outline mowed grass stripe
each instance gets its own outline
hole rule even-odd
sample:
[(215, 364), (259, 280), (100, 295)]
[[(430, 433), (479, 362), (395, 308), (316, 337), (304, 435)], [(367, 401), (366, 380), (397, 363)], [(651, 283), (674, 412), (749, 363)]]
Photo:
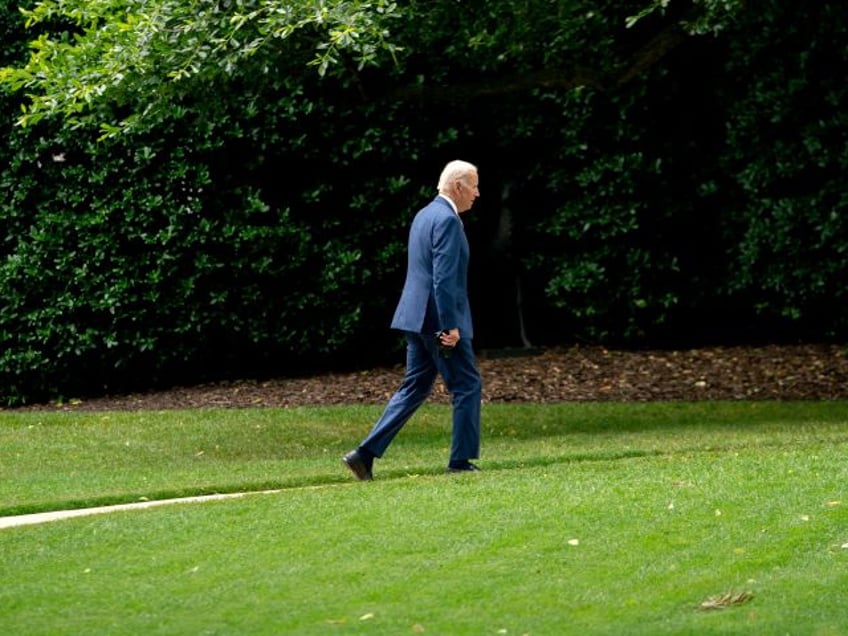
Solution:
[[(338, 459), (359, 440), (379, 413), (379, 406), (263, 410), (216, 410), (89, 414), (63, 413), (0, 413), (0, 512), (1, 516), (222, 493), (232, 493), (348, 482), (350, 476)], [(573, 404), (549, 405), (485, 405), (482, 464), (491, 470), (568, 462), (757, 446), (792, 446), (798, 443), (843, 443), (848, 437), (848, 402), (768, 403), (727, 403)], [(427, 406), (412, 419), (376, 470), (377, 479), (404, 477), (409, 474), (440, 474), (448, 453), (450, 413), (448, 407)]]

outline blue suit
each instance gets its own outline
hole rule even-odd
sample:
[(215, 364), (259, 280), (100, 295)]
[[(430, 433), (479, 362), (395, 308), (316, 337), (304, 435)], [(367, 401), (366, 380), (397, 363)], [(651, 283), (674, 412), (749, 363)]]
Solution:
[[(390, 400), (379, 420), (359, 447), (380, 458), (395, 436), (432, 391), (437, 374), (441, 374), (452, 397), (453, 411), (453, 427), (450, 460), (458, 462), (479, 457), (481, 382), (472, 346), (473, 330), (467, 287), (469, 248), (461, 219), (445, 198), (439, 196), (415, 215), (409, 232), (407, 273), (403, 290), (391, 324), (392, 328), (405, 332), (407, 343), (406, 372), (401, 385)], [(459, 328), (460, 339), (449, 358), (441, 357), (435, 335), (438, 331)]]

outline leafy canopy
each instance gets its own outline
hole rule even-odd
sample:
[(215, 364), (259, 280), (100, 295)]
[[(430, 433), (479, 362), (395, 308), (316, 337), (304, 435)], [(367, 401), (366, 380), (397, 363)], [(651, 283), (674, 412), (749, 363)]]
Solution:
[[(62, 115), (75, 127), (93, 118), (100, 121), (105, 134), (112, 135), (133, 128), (141, 118), (166, 109), (170, 99), (192, 93), (193, 81), (213, 80), (245, 72), (245, 61), (261, 58), (251, 69), (264, 74), (279, 72), (274, 63), (273, 46), (299, 35), (311, 48), (311, 58), (306, 61), (322, 75), (343, 62), (361, 67), (375, 63), (381, 54), (395, 55), (396, 49), (389, 41), (389, 21), (397, 15), (397, 4), (387, 0), (42, 0), (30, 10), (21, 9), (28, 27), (40, 25), (46, 30), (31, 43), (32, 55), (22, 68), (0, 68), (0, 80), (14, 90), (25, 90), (29, 99), (17, 123), (29, 127), (49, 115)], [(105, 107), (118, 107), (123, 117), (97, 111)]]
[[(158, 114), (167, 113), (181, 96), (203, 94), (216, 80), (253, 73), (267, 74), (292, 72), (292, 49), (311, 51), (304, 63), (323, 75), (395, 60), (398, 50), (389, 28), (393, 19), (402, 17), (414, 23), (434, 10), (432, 3), (409, 1), (401, 6), (390, 0), (41, 0), (31, 9), (21, 9), (28, 27), (41, 27), (42, 33), (31, 43), (32, 53), (25, 65), (0, 69), (0, 82), (15, 90), (24, 90), (28, 99), (17, 124), (28, 127), (48, 116), (61, 115), (72, 128), (97, 121), (107, 137), (134, 129), (143, 119), (154, 125)], [(690, 33), (719, 32), (743, 8), (744, 0), (652, 0), (626, 21), (628, 27), (651, 15), (674, 13), (681, 28)], [(578, 15), (590, 8), (591, 3), (561, 0), (557, 5)], [(498, 0), (491, 5), (512, 5), (516, 0)], [(284, 52), (279, 48), (284, 41), (290, 45)], [(463, 3), (456, 1), (457, 11), (463, 10)]]

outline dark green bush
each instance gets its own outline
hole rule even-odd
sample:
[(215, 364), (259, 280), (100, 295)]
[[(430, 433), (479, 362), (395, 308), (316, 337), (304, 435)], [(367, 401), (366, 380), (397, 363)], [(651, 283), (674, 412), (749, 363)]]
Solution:
[(840, 78), (848, 68), (848, 51), (844, 45), (848, 30), (844, 8), (835, 3), (791, 5), (770, 1), (758, 22), (760, 29), (731, 40), (726, 75), (729, 80), (720, 87), (727, 115), (727, 140), (721, 159), (725, 181), (734, 184), (723, 201), (734, 210), (725, 228), (731, 272), (724, 286), (728, 294), (749, 306), (767, 322), (780, 322), (789, 333), (806, 338), (844, 338), (848, 332), (848, 292), (844, 283), (848, 276), (848, 196), (844, 176), (848, 167), (845, 105), (848, 101), (848, 88)]

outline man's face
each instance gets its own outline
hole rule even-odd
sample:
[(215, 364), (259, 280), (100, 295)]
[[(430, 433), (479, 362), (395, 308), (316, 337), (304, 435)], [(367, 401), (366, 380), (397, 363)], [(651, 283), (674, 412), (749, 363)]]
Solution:
[(454, 185), (455, 197), (458, 212), (462, 213), (470, 209), (476, 199), (479, 195), (479, 180), (477, 172), (475, 171), (470, 173), (463, 178), (456, 181)]

